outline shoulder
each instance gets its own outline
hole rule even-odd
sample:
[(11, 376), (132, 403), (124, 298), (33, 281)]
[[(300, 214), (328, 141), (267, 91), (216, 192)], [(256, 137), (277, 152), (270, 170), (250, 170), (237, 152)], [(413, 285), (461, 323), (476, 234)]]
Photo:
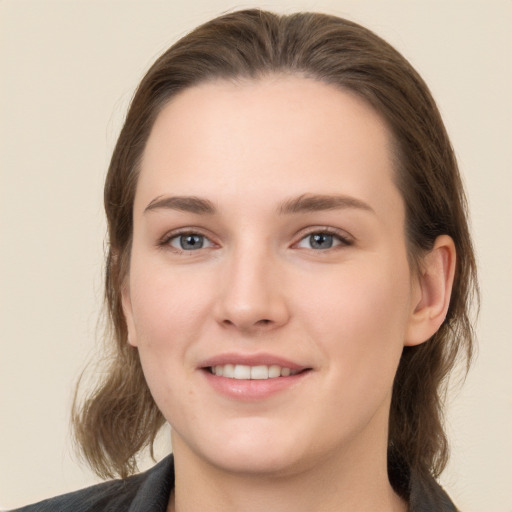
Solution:
[(174, 476), (172, 456), (168, 456), (148, 471), (133, 476), (123, 480), (115, 480), (103, 483), (53, 498), (31, 505), (17, 509), (10, 512), (114, 512), (129, 511), (147, 512), (165, 512), (172, 487), (174, 483)]
[(457, 512), (457, 509), (447, 494), (434, 478), (428, 475), (423, 477), (411, 474), (410, 491), (410, 503), (409, 508), (410, 512)]

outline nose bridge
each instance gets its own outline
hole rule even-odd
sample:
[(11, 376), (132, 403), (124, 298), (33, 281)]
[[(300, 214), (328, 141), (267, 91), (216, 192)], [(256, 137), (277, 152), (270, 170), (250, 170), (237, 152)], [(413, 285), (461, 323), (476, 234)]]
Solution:
[(281, 285), (279, 264), (278, 259), (267, 243), (259, 242), (254, 238), (250, 238), (235, 245), (227, 259), (222, 282), (218, 299), (218, 320), (225, 325), (235, 326), (242, 330), (268, 328), (275, 327), (286, 322), (288, 315), (285, 298)]

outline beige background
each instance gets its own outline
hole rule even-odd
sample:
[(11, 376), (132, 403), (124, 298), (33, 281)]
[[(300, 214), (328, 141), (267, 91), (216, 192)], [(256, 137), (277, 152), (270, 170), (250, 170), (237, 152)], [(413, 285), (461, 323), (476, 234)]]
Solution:
[(0, 313), (0, 507), (13, 507), (90, 484), (96, 479), (73, 458), (67, 420), (74, 382), (86, 359), (97, 349), (97, 317), (101, 302), (104, 224), (101, 201), (103, 176), (129, 99), (144, 70), (170, 43), (201, 22), (229, 9), (258, 5), (282, 11), (320, 10), (341, 15), (365, 24), (390, 41), (410, 59), (431, 86), (452, 137), (467, 184), (480, 266), (483, 302), (478, 330), (481, 345), (479, 357), (462, 391), (451, 395), (448, 423), (453, 445), (452, 462), (441, 480), (461, 509), (467, 512), (512, 512), (512, 503), (512, 113), (512, 1), (384, 1), (302, 0), (253, 3), (224, 0), (124, 1), (0, 1), (0, 213)]

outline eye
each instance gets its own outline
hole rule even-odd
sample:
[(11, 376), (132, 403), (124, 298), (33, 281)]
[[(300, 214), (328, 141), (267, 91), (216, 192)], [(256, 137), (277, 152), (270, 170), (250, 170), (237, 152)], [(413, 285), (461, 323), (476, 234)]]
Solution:
[(309, 234), (301, 239), (297, 245), (297, 247), (301, 248), (317, 250), (325, 250), (342, 245), (350, 245), (350, 241), (339, 235), (328, 232), (315, 232)]
[(214, 245), (208, 238), (203, 235), (196, 233), (183, 233), (178, 235), (170, 237), (167, 242), (170, 246), (178, 250), (185, 251), (193, 251), (205, 248), (211, 247)]

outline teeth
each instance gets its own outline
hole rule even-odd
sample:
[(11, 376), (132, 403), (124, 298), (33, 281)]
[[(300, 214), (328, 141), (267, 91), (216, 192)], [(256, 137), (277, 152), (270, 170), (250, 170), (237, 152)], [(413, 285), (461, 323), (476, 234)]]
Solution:
[(286, 377), (299, 373), (299, 370), (294, 370), (276, 365), (260, 365), (256, 366), (240, 365), (227, 364), (225, 365), (218, 365), (211, 368), (211, 372), (217, 376), (242, 380), (263, 380), (271, 378)]
[(273, 365), (268, 368), (268, 377), (271, 378), (276, 378), (281, 376), (281, 367), (280, 367), (276, 365)]
[(233, 378), (241, 380), (250, 379), (251, 374), (251, 370), (249, 366), (241, 365), (236, 365), (234, 369), (234, 373)]
[(218, 366), (214, 367), (216, 368), (215, 374), (220, 376), (224, 376), (228, 378), (234, 378), (234, 365), (230, 364), (229, 364), (222, 366)]

